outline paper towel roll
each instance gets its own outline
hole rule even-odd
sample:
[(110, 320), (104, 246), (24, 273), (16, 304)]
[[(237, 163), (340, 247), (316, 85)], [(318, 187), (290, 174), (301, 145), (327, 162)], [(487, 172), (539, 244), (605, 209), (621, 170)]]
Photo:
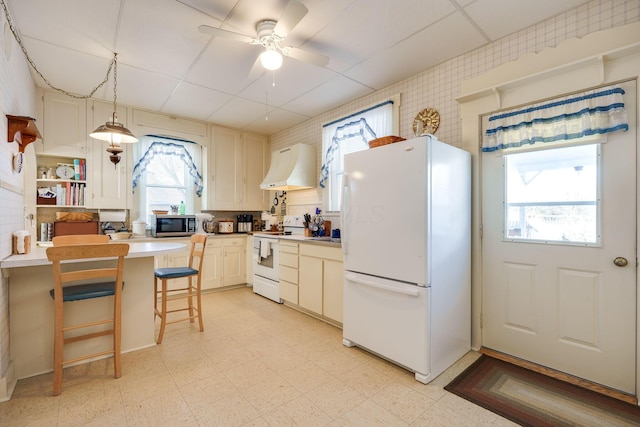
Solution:
[(29, 232), (25, 230), (14, 231), (13, 236), (15, 237), (14, 241), (15, 241), (16, 252), (19, 254), (23, 254), (27, 253), (27, 251), (25, 243), (27, 241), (26, 237), (29, 236)]

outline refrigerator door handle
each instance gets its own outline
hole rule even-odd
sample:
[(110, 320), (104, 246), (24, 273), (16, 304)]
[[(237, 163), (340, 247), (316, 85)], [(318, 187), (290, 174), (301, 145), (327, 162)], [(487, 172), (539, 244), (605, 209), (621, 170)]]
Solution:
[(349, 281), (362, 285), (384, 290), (389, 292), (396, 293), (417, 297), (419, 293), (417, 289), (404, 289), (383, 284), (372, 281), (362, 279), (352, 274), (348, 274), (344, 277)]
[(347, 173), (344, 173), (342, 183), (342, 203), (341, 207), (342, 217), (341, 221), (342, 233), (341, 238), (343, 255), (348, 253), (348, 230), (347, 226), (348, 222), (347, 217), (349, 214), (349, 195), (350, 191), (349, 186), (349, 178)]

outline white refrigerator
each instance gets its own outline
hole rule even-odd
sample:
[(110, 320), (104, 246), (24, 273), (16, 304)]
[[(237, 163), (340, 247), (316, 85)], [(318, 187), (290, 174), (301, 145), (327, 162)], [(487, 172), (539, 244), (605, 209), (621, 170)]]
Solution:
[(346, 347), (358, 346), (414, 372), (416, 380), (426, 384), (450, 366), (470, 349), (471, 321), (470, 290), (471, 174), (470, 153), (439, 141), (432, 134), (347, 155), (344, 162), (342, 213), (342, 244), (345, 270), (344, 297), (343, 343)]

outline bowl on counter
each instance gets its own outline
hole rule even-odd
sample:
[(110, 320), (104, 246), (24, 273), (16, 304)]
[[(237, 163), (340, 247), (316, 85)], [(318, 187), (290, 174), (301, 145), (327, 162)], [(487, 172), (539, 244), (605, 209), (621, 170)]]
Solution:
[(115, 233), (108, 234), (112, 240), (126, 240), (130, 238), (132, 234), (131, 232), (115, 232)]
[(168, 214), (168, 210), (152, 210), (152, 213), (155, 215), (164, 215)]

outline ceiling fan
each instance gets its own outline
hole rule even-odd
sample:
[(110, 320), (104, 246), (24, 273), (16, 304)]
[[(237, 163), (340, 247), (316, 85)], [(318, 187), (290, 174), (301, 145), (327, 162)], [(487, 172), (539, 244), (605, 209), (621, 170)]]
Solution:
[(283, 55), (308, 63), (323, 67), (327, 65), (330, 59), (326, 56), (291, 46), (283, 46), (282, 43), (291, 30), (301, 21), (308, 12), (308, 7), (296, 0), (290, 0), (278, 21), (268, 20), (259, 21), (256, 25), (257, 38), (251, 36), (206, 25), (199, 25), (198, 30), (203, 33), (230, 39), (261, 47), (265, 49), (260, 55), (255, 64), (261, 63), (266, 70), (278, 70), (282, 64)]

